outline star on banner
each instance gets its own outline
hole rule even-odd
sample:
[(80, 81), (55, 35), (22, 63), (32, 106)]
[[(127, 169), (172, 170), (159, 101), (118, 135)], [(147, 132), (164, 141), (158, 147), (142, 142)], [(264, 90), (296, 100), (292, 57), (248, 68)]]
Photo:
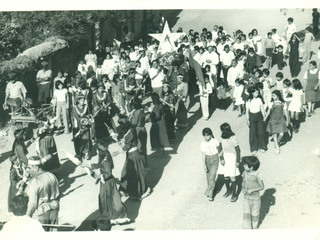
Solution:
[(166, 20), (164, 28), (162, 33), (154, 34), (148, 34), (152, 37), (159, 41), (159, 51), (163, 54), (165, 53), (174, 51), (176, 48), (174, 44), (174, 42), (182, 36), (187, 35), (184, 33), (171, 33), (167, 22)]

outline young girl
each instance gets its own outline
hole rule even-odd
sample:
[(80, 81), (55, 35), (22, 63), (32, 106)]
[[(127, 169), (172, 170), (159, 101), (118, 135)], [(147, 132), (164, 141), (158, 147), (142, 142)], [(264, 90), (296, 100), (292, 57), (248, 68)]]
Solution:
[(278, 70), (282, 70), (285, 65), (286, 65), (284, 59), (285, 59), (284, 50), (283, 46), (282, 45), (278, 45), (275, 49), (274, 54), (275, 64), (277, 64)]
[(202, 130), (202, 134), (204, 138), (205, 139), (201, 142), (200, 146), (202, 154), (202, 158), (207, 179), (207, 188), (205, 192), (205, 194), (209, 201), (213, 201), (213, 192), (215, 187), (215, 183), (217, 171), (219, 166), (219, 153), (221, 152), (219, 141), (215, 139), (214, 138), (213, 134), (210, 128), (205, 128)]
[(265, 104), (265, 106), (269, 106), (268, 105), (271, 101), (271, 96), (272, 88), (276, 85), (270, 77), (269, 78), (270, 72), (269, 70), (265, 68), (262, 72), (263, 72), (263, 75), (261, 79), (260, 80), (263, 84), (263, 96), (262, 94)]
[(169, 140), (170, 142), (176, 140), (176, 138), (174, 130), (175, 115), (174, 114), (175, 110), (174, 109), (175, 101), (175, 97), (168, 83), (164, 83), (163, 86), (162, 94), (162, 98), (160, 99), (163, 103), (164, 111), (164, 117), (167, 131)]
[(284, 133), (288, 131), (289, 119), (286, 104), (284, 100), (281, 95), (281, 92), (278, 90), (274, 90), (272, 93), (272, 100), (270, 104), (264, 120), (265, 122), (268, 117), (270, 114), (270, 118), (267, 127), (267, 132), (272, 135), (275, 146), (276, 151), (276, 155), (280, 153), (279, 143), (280, 143)]
[(292, 98), (292, 84), (290, 80), (289, 79), (285, 79), (284, 81), (283, 79), (283, 85), (282, 96), (284, 100), (285, 100), (287, 105), (287, 110), (289, 106)]
[(199, 87), (199, 92), (201, 107), (202, 112), (204, 121), (209, 119), (209, 96), (212, 92), (212, 87), (209, 81), (209, 76), (206, 74), (204, 75), (205, 89), (202, 85), (198, 80), (197, 83)]
[[(220, 126), (222, 141), (221, 139), (220, 147), (223, 152), (223, 157), (221, 163), (224, 167), (225, 184), (227, 189), (227, 191), (224, 195), (225, 198), (232, 194), (231, 200), (229, 201), (233, 202), (237, 201), (238, 195), (236, 177), (240, 175), (239, 169), (240, 157), (240, 150), (239, 143), (232, 130), (230, 125), (228, 123), (224, 123)], [(231, 181), (231, 189), (229, 183), (229, 178)], [(238, 188), (239, 191), (239, 185)]]
[(244, 84), (243, 80), (239, 79), (238, 78), (235, 82), (235, 89), (234, 91), (235, 105), (238, 109), (239, 113), (238, 117), (240, 117), (245, 114), (245, 107), (244, 109), (245, 103), (243, 98), (243, 94), (245, 90), (244, 85)]
[(57, 126), (59, 130), (62, 126), (61, 125), (61, 114), (62, 114), (64, 129), (64, 133), (67, 134), (69, 133), (69, 131), (67, 113), (69, 107), (68, 90), (63, 87), (63, 83), (59, 80), (57, 80), (56, 83), (55, 88), (56, 86), (56, 90), (54, 91), (53, 102), (54, 109), (56, 109), (56, 112)]
[(276, 80), (277, 78), (276, 85), (276, 90), (279, 90), (281, 93), (283, 90), (283, 79), (284, 77), (282, 72), (277, 72), (276, 75)]
[(264, 123), (263, 119), (265, 118), (265, 111), (263, 105), (263, 100), (257, 87), (253, 87), (249, 89), (249, 99), (246, 104), (246, 113), (247, 123), (249, 127), (249, 136), (250, 150), (253, 155), (257, 155), (256, 154), (259, 149), (261, 152), (265, 152), (267, 148), (265, 140), (265, 132)]
[(260, 35), (258, 33), (257, 29), (253, 29), (252, 32), (253, 38), (253, 42), (255, 50), (258, 55), (261, 55), (262, 49), (262, 39)]
[(303, 92), (301, 83), (298, 79), (294, 79), (292, 82), (292, 86), (293, 86), (291, 91), (292, 97), (290, 104), (288, 108), (289, 112), (290, 112), (290, 116), (294, 132), (297, 133), (298, 133), (300, 125), (299, 119), (299, 115), (303, 110)]

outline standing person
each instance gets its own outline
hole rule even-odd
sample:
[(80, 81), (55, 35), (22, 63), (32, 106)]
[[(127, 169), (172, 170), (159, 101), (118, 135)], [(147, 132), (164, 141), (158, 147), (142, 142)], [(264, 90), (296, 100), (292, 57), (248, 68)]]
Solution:
[(169, 142), (175, 141), (176, 139), (176, 137), (174, 129), (175, 117), (174, 112), (175, 112), (174, 108), (175, 104), (175, 97), (168, 83), (164, 83), (163, 85), (162, 96), (160, 99), (160, 100), (163, 104), (164, 111), (164, 115), (165, 123), (169, 140)]
[(285, 132), (289, 132), (287, 127), (289, 124), (290, 120), (288, 114), (287, 107), (285, 102), (281, 95), (281, 92), (278, 90), (274, 90), (272, 93), (272, 100), (270, 104), (269, 105), (268, 110), (264, 119), (265, 122), (270, 114), (270, 118), (267, 127), (267, 132), (272, 135), (272, 136), (276, 151), (276, 155), (280, 153), (280, 143)]
[(267, 37), (264, 42), (264, 47), (265, 55), (267, 59), (266, 58), (267, 68), (269, 69), (273, 66), (272, 63), (272, 57), (273, 51), (275, 47), (275, 42), (272, 37), (272, 32), (268, 32)]
[(183, 74), (179, 73), (177, 77), (177, 86), (175, 90), (175, 94), (177, 98), (177, 101), (175, 106), (177, 122), (176, 126), (178, 127), (185, 128), (189, 126), (188, 121), (187, 123), (188, 116), (187, 118), (188, 109), (190, 101), (190, 98), (188, 94), (188, 84), (184, 81)]
[(299, 44), (300, 40), (297, 36), (296, 34), (293, 34), (289, 42), (288, 46), (289, 60), (289, 64), (291, 76), (293, 78), (297, 77), (300, 71), (299, 62)]
[(292, 36), (296, 31), (296, 25), (292, 22), (294, 22), (294, 19), (290, 17), (290, 18), (287, 19), (287, 24), (285, 28), (284, 36), (286, 37), (287, 42), (289, 42)]
[(262, 39), (261, 37), (258, 33), (257, 29), (253, 29), (252, 32), (253, 39), (254, 49), (255, 47), (255, 52), (259, 55), (261, 55), (262, 51)]
[(234, 95), (235, 103), (235, 107), (238, 108), (239, 113), (238, 117), (240, 117), (243, 115), (245, 115), (245, 99), (243, 98), (245, 94), (247, 97), (246, 92), (246, 90), (244, 86), (244, 81), (241, 79), (237, 79), (235, 82), (236, 87), (235, 85)]
[(232, 62), (232, 61), (235, 57), (234, 53), (231, 51), (229, 45), (225, 45), (224, 47), (224, 51), (222, 52), (220, 56), (220, 60), (222, 68), (223, 73), (224, 83), (227, 84), (228, 82), (228, 71), (231, 66)]
[(39, 128), (38, 133), (39, 140), (36, 143), (36, 149), (38, 157), (47, 159), (46, 160), (46, 161), (42, 163), (42, 168), (46, 171), (52, 171), (60, 167), (60, 163), (59, 158), (57, 152), (57, 148), (53, 135), (53, 126), (47, 125), (46, 125), (41, 128)]
[(290, 118), (292, 122), (293, 129), (295, 133), (298, 133), (300, 126), (299, 115), (301, 114), (299, 113), (303, 111), (303, 93), (302, 86), (301, 82), (297, 79), (294, 79), (292, 82), (292, 87), (291, 92), (292, 96), (290, 104), (288, 108), (288, 109), (290, 113)]
[(1, 233), (6, 234), (10, 234), (11, 238), (11, 239), (15, 239), (14, 235), (15, 235), (23, 237), (27, 236), (24, 234), (31, 234), (34, 236), (39, 236), (37, 235), (44, 232), (44, 230), (40, 222), (35, 219), (30, 218), (30, 216), (26, 215), (27, 210), (28, 206), (28, 199), (27, 197), (22, 195), (18, 195), (13, 197), (9, 204), (14, 216), (12, 216), (8, 222), (4, 224), (3, 228), (1, 229)]
[(52, 72), (49, 68), (48, 70), (48, 62), (44, 61), (40, 64), (42, 65), (42, 69), (37, 72), (36, 80), (38, 87), (38, 104), (40, 105), (49, 103), (50, 93), (50, 86), (52, 74)]
[[(232, 195), (230, 202), (236, 202), (238, 198), (238, 191), (240, 187), (237, 183), (236, 179), (240, 174), (239, 169), (240, 159), (241, 161), (240, 154), (240, 150), (239, 143), (232, 130), (230, 125), (227, 123), (223, 123), (220, 127), (221, 132), (222, 132), (221, 136), (222, 140), (221, 139), (220, 147), (223, 153), (223, 160), (221, 160), (221, 164), (224, 166), (223, 168), (225, 180), (225, 184), (228, 191), (222, 196), (226, 198), (230, 195)], [(229, 179), (231, 182), (231, 188), (229, 183)], [(237, 185), (239, 186), (237, 190)]]
[(12, 72), (11, 71), (8, 75), (9, 77), (9, 81), (6, 87), (5, 94), (5, 100), (4, 105), (9, 105), (11, 109), (11, 114), (17, 114), (17, 112), (21, 107), (25, 100), (27, 91), (24, 85), (21, 81), (17, 81), (16, 77), (16, 73)]
[(137, 147), (137, 143), (138, 143), (136, 131), (131, 124), (127, 116), (121, 115), (120, 114), (118, 122), (124, 132), (124, 136), (120, 143), (122, 145), (122, 149), (126, 152), (126, 160), (123, 167), (121, 174), (121, 181), (119, 190), (123, 192), (128, 195), (132, 198), (141, 200), (146, 197), (149, 196), (151, 191), (149, 187), (147, 187), (146, 178), (144, 168), (144, 159), (140, 154)]
[[(87, 69), (89, 69), (89, 65), (90, 66), (94, 69), (92, 70), (95, 71), (97, 66), (97, 55), (92, 52), (94, 51), (90, 50), (89, 49), (88, 54), (86, 54), (84, 58), (85, 60)], [(87, 77), (88, 79), (88, 76)]]
[[(51, 173), (44, 170), (40, 158), (36, 156), (29, 157), (28, 164), (29, 171), (31, 178), (25, 192), (29, 199), (27, 213), (27, 215), (38, 220), (43, 224), (58, 224), (58, 214), (60, 206), (59, 187), (59, 183), (56, 177)], [(52, 228), (46, 226), (45, 231), (52, 231)]]
[(165, 123), (164, 114), (164, 108), (157, 93), (152, 93), (151, 97), (152, 99), (153, 105), (153, 109), (150, 117), (151, 119), (152, 125), (150, 129), (150, 136), (151, 148), (154, 150), (164, 148), (165, 151), (171, 151), (173, 150), (170, 146), (169, 140)]
[(163, 70), (159, 65), (157, 59), (152, 62), (152, 68), (150, 68), (148, 72), (151, 80), (151, 85), (153, 92), (156, 92), (160, 97), (162, 93), (162, 86), (165, 79), (165, 73), (164, 75)]
[(269, 106), (267, 105), (270, 104), (272, 98), (271, 96), (272, 90), (275, 86), (276, 84), (272, 79), (270, 76), (270, 71), (266, 68), (262, 70), (263, 74), (264, 75), (260, 78), (260, 82), (264, 83), (263, 84), (263, 94), (262, 94), (264, 102), (265, 102), (265, 106)]
[(90, 155), (92, 144), (90, 130), (90, 126), (92, 123), (90, 119), (88, 119), (88, 106), (85, 102), (85, 97), (82, 95), (78, 95), (73, 110), (73, 117), (74, 121), (73, 128), (73, 140), (77, 159), (78, 158), (81, 160), (83, 156), (88, 160), (90, 159)]
[(303, 61), (304, 63), (308, 61), (312, 58), (311, 48), (311, 44), (315, 39), (313, 33), (312, 35), (312, 31), (311, 27), (307, 27), (306, 30), (304, 41), (303, 40), (305, 50), (304, 53), (303, 57)]
[(308, 113), (309, 118), (314, 111), (315, 103), (316, 102), (320, 101), (320, 89), (319, 91), (320, 83), (320, 72), (317, 68), (317, 63), (314, 61), (310, 61), (309, 66), (309, 70), (305, 72), (304, 78), (305, 82), (305, 95), (308, 108), (307, 107)]
[(129, 119), (132, 125), (135, 129), (137, 134), (138, 143), (137, 144), (138, 150), (140, 153), (144, 158), (144, 165), (146, 169), (149, 167), (147, 159), (147, 136), (148, 138), (147, 131), (145, 125), (146, 117), (143, 109), (142, 102), (138, 97), (134, 97), (132, 100), (131, 104), (133, 109), (132, 113), (130, 115)]
[(204, 120), (208, 120), (209, 118), (209, 108), (210, 110), (209, 103), (209, 97), (211, 93), (212, 95), (212, 90), (213, 86), (211, 84), (209, 80), (209, 75), (205, 73), (204, 78), (205, 86), (202, 86), (202, 85), (198, 80), (197, 83), (199, 87), (199, 91), (200, 101), (203, 118)]
[(228, 78), (228, 84), (230, 88), (231, 86), (230, 95), (230, 96), (232, 100), (233, 110), (235, 110), (235, 97), (234, 92), (236, 84), (235, 83), (236, 79), (240, 78), (240, 73), (241, 69), (236, 65), (238, 65), (238, 61), (235, 59), (233, 59), (231, 63), (231, 67), (229, 68), (228, 75), (227, 80)]
[(243, 210), (243, 220), (242, 229), (257, 229), (258, 227), (260, 213), (261, 201), (259, 191), (262, 191), (264, 188), (264, 184), (261, 175), (257, 170), (258, 170), (260, 166), (260, 162), (258, 158), (254, 156), (244, 157), (244, 168), (245, 170), (242, 175), (243, 179), (242, 186), (242, 191), (244, 195)]
[[(99, 211), (101, 216), (104, 216), (116, 224), (122, 224), (127, 223), (131, 220), (127, 218), (127, 211), (125, 205), (122, 203), (120, 194), (117, 187), (114, 177), (112, 174), (112, 170), (114, 166), (112, 157), (108, 149), (108, 143), (103, 140), (99, 140), (97, 145), (98, 151), (98, 164), (97, 166), (101, 172), (99, 173), (94, 172), (92, 168), (95, 165), (88, 165), (89, 170), (92, 177), (96, 179), (96, 182), (100, 181), (99, 201)], [(87, 167), (85, 164), (84, 167)]]
[(57, 125), (58, 129), (61, 129), (62, 125), (61, 124), (61, 114), (62, 114), (64, 129), (64, 133), (67, 134), (69, 133), (68, 121), (67, 116), (67, 112), (69, 108), (69, 104), (68, 91), (67, 89), (63, 87), (63, 85), (62, 81), (58, 80), (57, 80), (55, 84), (55, 86), (56, 90), (54, 91), (53, 98), (53, 105), (56, 112)]
[(221, 150), (219, 147), (219, 141), (215, 139), (212, 132), (210, 128), (205, 128), (202, 130), (202, 134), (204, 138), (205, 139), (201, 142), (200, 147), (202, 154), (202, 158), (207, 179), (207, 188), (205, 192), (206, 197), (209, 201), (213, 201), (214, 196), (213, 195), (213, 191), (214, 191), (217, 172), (219, 165), (219, 152), (220, 154)]
[(313, 32), (314, 36), (317, 36), (319, 32), (319, 23), (320, 15), (317, 9), (315, 8), (313, 8), (313, 14), (312, 12), (313, 22)]
[(249, 98), (246, 105), (246, 115), (247, 123), (249, 127), (249, 136), (250, 150), (253, 155), (256, 155), (259, 149), (261, 153), (265, 152), (267, 148), (265, 140), (265, 132), (264, 123), (263, 119), (265, 118), (265, 110), (263, 106), (264, 104), (259, 90), (257, 87), (253, 87), (249, 89)]

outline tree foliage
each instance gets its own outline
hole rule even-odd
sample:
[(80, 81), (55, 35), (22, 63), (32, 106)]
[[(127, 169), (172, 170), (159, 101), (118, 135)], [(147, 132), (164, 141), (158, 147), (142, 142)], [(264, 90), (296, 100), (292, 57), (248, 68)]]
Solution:
[(92, 25), (98, 21), (107, 19), (111, 20), (112, 24), (116, 27), (121, 25), (121, 20), (117, 11), (109, 10), (104, 11), (44, 11), (22, 12), (0, 12), (0, 61), (8, 60), (16, 57), (21, 52), (44, 41), (46, 39), (50, 37), (61, 37), (67, 40), (71, 44), (76, 44), (90, 37), (91, 29)]

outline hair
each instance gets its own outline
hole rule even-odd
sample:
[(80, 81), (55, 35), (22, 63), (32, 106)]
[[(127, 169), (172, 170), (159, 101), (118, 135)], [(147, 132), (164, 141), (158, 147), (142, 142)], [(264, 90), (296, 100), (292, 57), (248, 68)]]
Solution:
[(106, 78), (108, 81), (109, 79), (109, 78), (107, 74), (103, 74), (102, 76), (101, 74), (101, 79)]
[(256, 69), (254, 72), (255, 75), (257, 71), (259, 74), (258, 78), (259, 77), (261, 77), (263, 73), (260, 69)]
[(209, 71), (211, 70), (211, 66), (209, 65), (205, 65), (205, 71), (208, 67)]
[(159, 95), (155, 92), (154, 91), (151, 95), (152, 102), (155, 104), (160, 104), (160, 99)]
[(211, 136), (213, 139), (214, 137), (212, 130), (209, 128), (207, 127), (202, 130), (202, 135), (205, 136)]
[(207, 31), (207, 28), (203, 28), (202, 31)]
[(230, 124), (225, 122), (226, 123), (223, 123), (220, 127), (221, 133), (222, 131), (221, 137), (224, 139), (228, 139), (233, 136), (235, 135), (231, 128)]
[(142, 103), (141, 99), (137, 96), (136, 96), (132, 99), (131, 104), (134, 109), (141, 109), (142, 107)]
[(118, 118), (118, 122), (120, 126), (121, 124), (122, 129), (125, 131), (129, 130), (131, 128), (131, 124), (129, 120), (128, 116), (124, 115), (125, 114), (120, 114)]
[(283, 84), (287, 86), (288, 87), (290, 87), (292, 84), (290, 80), (289, 79), (285, 79), (284, 81), (283, 79)]
[(317, 65), (316, 61), (312, 60), (314, 61), (310, 61), (309, 64), (311, 64), (315, 67), (317, 67)]
[(210, 79), (209, 75), (207, 74), (202, 75), (204, 76), (204, 79)]
[(103, 82), (98, 82), (97, 87), (97, 88), (101, 88), (105, 89), (105, 86)]
[(281, 45), (278, 45), (277, 49), (278, 47), (278, 49), (281, 48), (283, 49), (284, 48), (283, 45), (279, 44)]
[(255, 156), (246, 156), (248, 157), (243, 157), (244, 163), (245, 164), (254, 171), (258, 170), (260, 166), (260, 162), (258, 158)]
[(282, 72), (277, 72), (276, 75), (277, 78), (281, 78), (281, 80), (284, 76)]
[(258, 96), (262, 101), (263, 103), (264, 101), (261, 95), (260, 90), (257, 86), (253, 86), (255, 87), (249, 87), (248, 89), (249, 95), (249, 99), (252, 100), (253, 98), (253, 93), (257, 91), (258, 91)]
[(272, 33), (276, 33), (277, 31), (277, 29), (273, 28), (271, 31)]
[(301, 80), (296, 79), (295, 78), (292, 82), (293, 89), (298, 90), (302, 89), (302, 85), (300, 81)]
[(224, 50), (229, 49), (230, 49), (229, 45), (228, 44), (224, 46)]
[(12, 198), (10, 204), (9, 202), (10, 209), (16, 217), (17, 216), (21, 216), (26, 215), (28, 204), (28, 198), (26, 196), (22, 195), (17, 195)]
[(100, 217), (92, 222), (92, 226), (94, 229), (95, 230), (106, 231), (110, 231), (112, 226), (110, 220), (105, 216), (100, 216)]
[(262, 90), (264, 87), (262, 82), (257, 82), (255, 85), (257, 88)]
[(268, 36), (272, 36), (272, 32), (268, 32), (267, 35)]
[(244, 85), (244, 80), (239, 78), (238, 77), (235, 81), (235, 83), (237, 83), (241, 85)]
[(55, 88), (58, 89), (59, 89), (59, 88), (60, 83), (63, 87), (64, 86), (63, 82), (61, 80), (57, 80), (55, 83)]
[(292, 22), (295, 20), (291, 17), (290, 16), (287, 20), (287, 21)]
[[(280, 91), (279, 90), (274, 90), (272, 93), (273, 95), (274, 93), (283, 104), (285, 102)], [(270, 100), (273, 101), (273, 100), (274, 99)]]
[(265, 67), (262, 71), (265, 75), (269, 76), (270, 75), (270, 71), (266, 68)]

